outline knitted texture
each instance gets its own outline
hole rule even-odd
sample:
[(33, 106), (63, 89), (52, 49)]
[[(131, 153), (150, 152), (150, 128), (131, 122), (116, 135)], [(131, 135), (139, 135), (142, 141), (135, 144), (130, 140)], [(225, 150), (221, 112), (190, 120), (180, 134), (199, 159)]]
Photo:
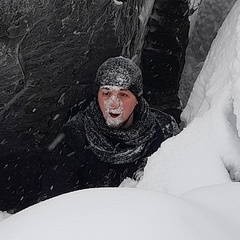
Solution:
[(95, 82), (96, 80), (97, 87), (106, 86), (116, 86), (121, 88), (130, 90), (137, 97), (143, 94), (143, 85), (142, 74), (140, 69), (132, 60), (120, 56), (120, 57), (109, 58), (109, 59), (102, 64), (99, 68), (97, 72)]

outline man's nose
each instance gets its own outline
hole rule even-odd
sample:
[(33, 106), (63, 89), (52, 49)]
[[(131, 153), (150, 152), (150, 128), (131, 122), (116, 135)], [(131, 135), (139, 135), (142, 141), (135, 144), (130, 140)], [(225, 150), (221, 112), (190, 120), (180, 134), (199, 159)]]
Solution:
[(110, 107), (113, 109), (115, 109), (119, 107), (120, 103), (120, 102), (117, 96), (112, 96), (110, 102)]

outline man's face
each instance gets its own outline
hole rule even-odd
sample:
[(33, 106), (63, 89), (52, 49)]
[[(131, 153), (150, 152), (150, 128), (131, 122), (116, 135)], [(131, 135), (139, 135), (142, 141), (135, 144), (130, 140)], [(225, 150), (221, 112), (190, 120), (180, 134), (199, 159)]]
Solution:
[(131, 91), (114, 86), (101, 86), (98, 92), (98, 102), (101, 110), (108, 126), (116, 128), (122, 127), (126, 128), (130, 126), (132, 124), (133, 118), (133, 113), (134, 109), (138, 102), (135, 96)]

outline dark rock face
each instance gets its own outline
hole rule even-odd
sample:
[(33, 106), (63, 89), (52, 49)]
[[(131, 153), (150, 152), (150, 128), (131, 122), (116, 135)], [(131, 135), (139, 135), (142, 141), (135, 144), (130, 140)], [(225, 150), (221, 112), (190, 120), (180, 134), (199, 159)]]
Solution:
[(16, 1), (9, 5), (9, 9), (5, 5), (4, 14), (9, 21), (3, 19), (4, 25), (1, 36), (2, 54), (2, 66), (5, 65), (4, 70), (1, 69), (1, 81), (3, 85), (1, 93), (2, 104), (1, 113), (1, 129), (3, 145), (24, 146), (23, 148), (31, 148), (45, 143), (47, 138), (66, 120), (66, 110), (83, 96), (78, 97), (77, 93), (82, 91), (85, 85), (92, 81), (94, 70), (109, 54), (106, 49), (114, 55), (120, 53), (121, 47), (113, 30), (113, 5), (99, 4), (82, 1), (71, 2), (65, 1), (53, 1), (52, 3), (44, 1), (36, 1), (24, 6)]
[[(131, 20), (136, 19), (139, 13), (135, 11), (136, 6), (140, 7), (142, 3), (129, 4), (125, 3), (121, 6), (116, 5), (113, 1), (51, 1), (28, 1), (28, 3), (13, 1), (9, 4), (2, 0), (1, 28), (0, 32), (1, 90), (0, 95), (1, 99), (0, 126), (1, 137), (0, 141), (2, 150), (8, 149), (14, 152), (16, 148), (20, 147), (27, 151), (32, 148), (45, 146), (46, 143), (51, 141), (55, 132), (67, 119), (67, 112), (72, 106), (85, 98), (87, 93), (86, 87), (92, 84), (97, 67), (108, 57), (121, 54), (124, 44), (138, 29), (125, 28), (126, 16)], [(130, 9), (132, 15), (128, 16)], [(126, 29), (128, 34), (124, 33)]]
[(178, 96), (179, 82), (185, 59), (185, 52), (188, 42), (188, 32), (189, 28), (188, 11), (188, 0), (156, 0), (154, 6), (153, 11), (148, 23), (149, 30), (146, 36), (142, 58), (142, 66), (144, 79), (145, 93), (146, 99), (154, 105), (160, 107), (160, 109), (171, 114), (180, 122), (180, 104)]
[(16, 202), (23, 207), (25, 202), (31, 202), (38, 192), (38, 184), (43, 168), (44, 149), (51, 143), (56, 136), (59, 129), (67, 120), (72, 107), (86, 98), (89, 94), (96, 70), (101, 63), (110, 57), (120, 55), (124, 49), (124, 55), (130, 57), (136, 53), (132, 45), (138, 46), (142, 29), (138, 19), (144, 1), (123, 1), (121, 5), (109, 0), (75, 0), (71, 1), (59, 0), (53, 1), (37, 0), (23, 1), (13, 0), (9, 1), (0, 0), (0, 100), (0, 159), (1, 177), (0, 181), (1, 209), (16, 207)]
[[(142, 57), (146, 96), (151, 103), (157, 105), (162, 104), (165, 111), (178, 106), (178, 99), (176, 95), (178, 88), (178, 78), (182, 67), (186, 41), (184, 34), (187, 30), (185, 13), (186, 1), (181, 0), (163, 1), (165, 0), (155, 1), (154, 10), (148, 25), (149, 30), (144, 44), (147, 22), (155, 0), (126, 0), (122, 1), (106, 0), (57, 0), (53, 1), (45, 0), (31, 0), (27, 1), (9, 0), (0, 0), (0, 135), (0, 211), (14, 208), (19, 210), (35, 202), (37, 196), (40, 192), (40, 182), (44, 168), (45, 150), (54, 139), (62, 125), (67, 121), (71, 113), (90, 93), (96, 70), (103, 61), (112, 56), (122, 55), (135, 59), (140, 65), (143, 43), (145, 49)], [(159, 16), (155, 20), (155, 13)], [(162, 89), (161, 94), (157, 89)], [(182, 34), (182, 26), (185, 30)], [(146, 13), (142, 14), (144, 8)]]

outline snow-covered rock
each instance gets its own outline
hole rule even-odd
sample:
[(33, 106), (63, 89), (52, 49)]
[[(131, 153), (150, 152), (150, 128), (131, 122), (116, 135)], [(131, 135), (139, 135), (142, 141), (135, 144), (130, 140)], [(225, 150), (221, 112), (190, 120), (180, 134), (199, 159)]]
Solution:
[(240, 31), (240, 1), (238, 1), (233, 8), (220, 29), (216, 38), (213, 43), (206, 60), (194, 87), (187, 105), (182, 114), (182, 118), (186, 124), (186, 128), (178, 135), (164, 142), (161, 147), (149, 160), (144, 172), (144, 177), (136, 187), (164, 191), (178, 196), (188, 191), (201, 187), (230, 182), (232, 180), (240, 181), (240, 98), (240, 43), (239, 39)]
[(196, 10), (190, 17), (189, 43), (186, 50), (186, 60), (183, 71), (181, 77), (179, 92), (179, 96), (181, 100), (183, 107), (185, 107), (191, 92), (194, 84), (202, 68), (204, 62), (206, 58), (212, 43), (216, 36), (218, 31), (226, 17), (230, 11), (236, 0), (190, 0), (190, 9)]

